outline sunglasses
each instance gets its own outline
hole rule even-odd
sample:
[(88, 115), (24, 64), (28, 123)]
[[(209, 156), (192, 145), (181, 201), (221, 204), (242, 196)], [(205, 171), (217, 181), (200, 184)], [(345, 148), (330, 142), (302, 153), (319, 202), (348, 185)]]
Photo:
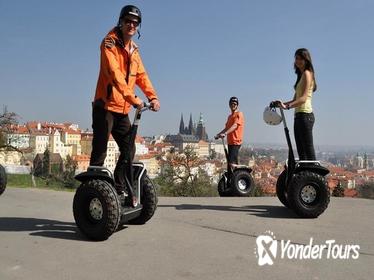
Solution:
[(124, 19), (124, 23), (127, 25), (131, 25), (132, 23), (135, 27), (139, 26), (139, 22), (134, 20), (128, 19)]

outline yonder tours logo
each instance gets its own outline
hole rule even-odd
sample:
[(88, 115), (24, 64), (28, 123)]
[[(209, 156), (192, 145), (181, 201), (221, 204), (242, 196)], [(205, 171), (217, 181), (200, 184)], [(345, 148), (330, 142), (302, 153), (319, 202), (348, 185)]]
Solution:
[(339, 259), (343, 260), (352, 259), (359, 259), (359, 254), (360, 246), (352, 244), (337, 244), (335, 240), (327, 240), (321, 244), (315, 244), (314, 239), (311, 237), (308, 244), (296, 244), (291, 242), (291, 240), (277, 240), (273, 232), (267, 230), (264, 235), (261, 235), (256, 238), (255, 254), (258, 259), (258, 266), (269, 265), (273, 265), (277, 258), (284, 259), (302, 260), (309, 259), (315, 260), (316, 259)]

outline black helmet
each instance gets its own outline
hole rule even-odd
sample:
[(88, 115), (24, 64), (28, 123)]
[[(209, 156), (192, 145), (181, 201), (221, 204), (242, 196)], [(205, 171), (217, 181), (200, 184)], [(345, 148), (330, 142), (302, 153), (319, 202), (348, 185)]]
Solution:
[(233, 97), (230, 98), (229, 103), (229, 104), (236, 103), (238, 105), (239, 105), (239, 101), (238, 98), (233, 96)]
[(135, 6), (131, 5), (125, 5), (121, 10), (119, 18), (118, 25), (120, 24), (121, 19), (127, 15), (137, 16), (136, 17), (138, 18), (139, 24), (141, 24), (142, 18), (141, 12), (140, 9)]

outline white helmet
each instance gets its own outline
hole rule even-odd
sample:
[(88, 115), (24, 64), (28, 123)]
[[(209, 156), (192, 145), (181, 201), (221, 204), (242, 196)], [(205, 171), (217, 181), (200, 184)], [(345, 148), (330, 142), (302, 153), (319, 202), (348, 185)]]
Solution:
[(277, 113), (276, 108), (272, 108), (268, 106), (267, 106), (264, 111), (263, 116), (264, 121), (268, 124), (271, 125), (277, 125), (281, 123), (282, 121), (282, 116), (281, 116)]

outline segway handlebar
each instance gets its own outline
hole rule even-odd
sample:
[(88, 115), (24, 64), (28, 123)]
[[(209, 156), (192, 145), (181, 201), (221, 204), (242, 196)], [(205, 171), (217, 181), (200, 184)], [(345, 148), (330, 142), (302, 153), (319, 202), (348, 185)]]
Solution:
[(226, 147), (224, 138), (226, 137), (219, 137), (215, 136), (214, 139), (216, 140), (220, 139), (222, 140), (222, 144), (224, 149), (225, 154), (227, 163), (227, 167), (228, 169), (226, 170), (230, 170), (230, 167), (228, 155), (228, 151)]
[(280, 103), (281, 105), (280, 101), (272, 101), (269, 106), (271, 108), (280, 108)]
[(281, 106), (281, 102), (279, 101), (272, 101), (269, 106), (271, 108), (279, 108), (281, 113), (282, 119), (284, 126), (284, 128), (287, 128), (287, 125), (284, 113), (284, 109)]
[(144, 102), (144, 106), (141, 108), (137, 107), (136, 110), (134, 118), (133, 126), (138, 126), (141, 118), (142, 113), (147, 110), (152, 109), (152, 104), (150, 103)]
[(284, 113), (284, 109), (281, 106), (281, 102), (277, 100), (278, 101), (272, 101), (270, 104), (270, 108), (279, 108), (281, 113), (282, 120), (284, 125), (284, 129), (286, 137), (287, 143), (289, 149), (289, 153), (288, 162), (292, 169), (295, 165), (295, 159), (293, 151), (292, 144), (290, 139), (289, 132), (287, 125), (286, 120)]
[(152, 104), (148, 102), (144, 102), (143, 105), (144, 106), (140, 109), (137, 107), (136, 106), (137, 111), (143, 112), (145, 111), (153, 108)]
[(226, 137), (222, 137), (216, 136), (213, 138), (216, 140), (221, 139), (222, 141), (222, 143), (225, 147), (225, 143), (224, 138)]

